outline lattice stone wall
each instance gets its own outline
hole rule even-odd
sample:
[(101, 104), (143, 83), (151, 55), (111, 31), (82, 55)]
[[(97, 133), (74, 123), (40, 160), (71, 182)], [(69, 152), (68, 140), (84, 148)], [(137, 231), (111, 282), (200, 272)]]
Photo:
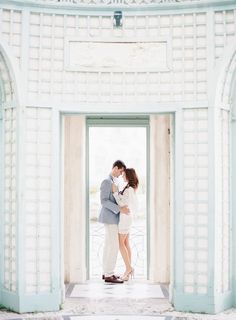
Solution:
[[(86, 16), (68, 15), (31, 12), (30, 16), (29, 43), (29, 52), (28, 89), (30, 98), (46, 101), (52, 97), (56, 100), (93, 102), (102, 101), (106, 102), (145, 101), (205, 100), (207, 96), (207, 79), (206, 75), (207, 69), (206, 43), (207, 39), (207, 17), (205, 13), (165, 15), (142, 15), (138, 16), (126, 15), (123, 20), (124, 26), (122, 30), (113, 29), (112, 17), (106, 16)], [(68, 36), (83, 37), (124, 37), (143, 37), (150, 38), (158, 36), (171, 37), (172, 60), (170, 71), (163, 72), (73, 72), (65, 70), (64, 61), (64, 41)], [(216, 11), (214, 15), (215, 29), (215, 58), (221, 57), (223, 48), (235, 37), (235, 10)], [(5, 10), (1, 12), (2, 27), (1, 32), (4, 40), (13, 47), (16, 57), (20, 62), (21, 34), (21, 12), (17, 10)], [(192, 195), (190, 191), (186, 195)], [(191, 158), (186, 156), (187, 161)]]
[(15, 10), (1, 9), (0, 7), (0, 38), (3, 40), (11, 47), (19, 65), (20, 65), (21, 54), (22, 36), (22, 14), (21, 10)]
[(16, 195), (17, 191), (16, 180), (16, 165), (17, 167), (16, 158), (16, 109), (8, 107), (4, 111), (3, 119), (4, 127), (4, 210), (4, 221), (2, 222), (4, 226), (4, 288), (10, 291), (16, 292), (17, 288), (16, 261), (17, 260), (16, 239), (17, 222), (17, 200)]
[(222, 11), (215, 11), (214, 18), (215, 25), (214, 30), (215, 58), (217, 59), (221, 57), (223, 53), (225, 46), (230, 44), (234, 41), (236, 41), (236, 10), (226, 10)]
[(51, 169), (52, 165), (51, 152), (51, 109), (26, 108), (26, 152), (25, 175), (26, 179), (25, 184), (25, 258), (26, 293), (35, 293), (50, 292), (51, 288)]
[[(30, 99), (36, 99), (44, 102), (49, 100), (69, 102), (131, 102), (135, 101), (146, 102), (169, 101), (201, 101), (207, 99), (207, 58), (207, 25), (211, 23), (204, 12), (167, 15), (140, 15), (126, 14), (123, 18), (123, 29), (113, 29), (113, 17), (102, 15), (92, 16), (68, 14), (55, 14), (35, 12), (31, 10), (28, 27), (29, 33), (28, 43), (24, 45), (25, 54), (28, 46), (29, 61), (28, 70), (23, 72), (28, 79), (27, 91)], [(65, 57), (65, 40), (72, 36), (76, 38), (106, 39), (111, 38), (121, 41), (126, 38), (150, 40), (163, 37), (169, 41), (169, 48), (171, 52), (169, 70), (161, 71), (125, 72), (111, 71), (107, 72), (71, 71), (66, 68)], [(12, 47), (14, 55), (19, 63), (21, 59), (22, 37), (22, 14), (20, 10), (0, 9), (0, 36)], [(234, 41), (236, 27), (235, 10), (223, 10), (214, 12), (214, 29), (213, 40), (215, 40), (214, 51), (215, 58), (222, 57), (224, 47)]]
[(189, 110), (184, 110), (183, 116), (184, 130), (184, 200), (184, 271), (184, 293), (207, 294), (208, 278), (208, 109), (191, 109)]
[(217, 135), (218, 139), (218, 179), (217, 183), (218, 187), (216, 213), (217, 211), (216, 220), (216, 244), (217, 252), (216, 250), (217, 285), (216, 283), (217, 292), (222, 293), (227, 292), (230, 288), (230, 277), (231, 271), (230, 258), (231, 254), (230, 250), (231, 232), (230, 227), (231, 223), (230, 206), (230, 151), (230, 135), (229, 130), (230, 118), (229, 111), (225, 110), (220, 110), (218, 118), (219, 124), (219, 130)]
[[(124, 28), (120, 30), (113, 29), (112, 17), (107, 16), (94, 16), (58, 15), (31, 13), (30, 20), (29, 77), (28, 87), (30, 98), (38, 98), (45, 100), (52, 98), (67, 101), (99, 102), (154, 101), (204, 100), (207, 96), (206, 79), (206, 27), (207, 19), (205, 13), (177, 15), (170, 16), (166, 15), (138, 16), (128, 15), (124, 17)], [(105, 39), (111, 37), (120, 41), (128, 37), (139, 39), (143, 38), (151, 40), (155, 37), (162, 37), (171, 38), (170, 47), (172, 51), (172, 58), (170, 70), (165, 72), (145, 72), (145, 67), (143, 72), (78, 72), (65, 70), (64, 66), (65, 44), (64, 40), (69, 36), (82, 37), (96, 37)]]
[[(49, 13), (30, 10), (29, 20), (23, 20), (21, 10), (0, 9), (0, 36), (12, 49), (19, 66), (27, 65), (28, 69), (23, 71), (27, 86), (26, 92), (33, 107), (26, 108), (24, 133), (25, 145), (21, 147), (25, 150), (24, 213), (25, 224), (24, 229), (25, 280), (25, 292), (30, 294), (49, 293), (52, 288), (52, 236), (51, 232), (52, 214), (52, 177), (52, 109), (35, 107), (42, 102), (49, 105), (59, 102), (65, 105), (87, 103), (172, 102), (184, 101), (183, 107), (190, 102), (207, 101), (208, 95), (208, 60), (222, 57), (223, 49), (235, 39), (236, 29), (236, 10), (215, 11), (213, 21), (209, 21), (206, 12), (190, 13), (136, 15), (131, 12), (123, 17), (123, 28), (117, 30), (113, 26), (113, 16), (85, 15)], [(183, 175), (184, 179), (183, 208), (183, 245), (184, 253), (183, 258), (184, 294), (207, 295), (209, 283), (208, 274), (208, 249), (209, 245), (208, 232), (209, 223), (208, 208), (209, 199), (208, 192), (208, 151), (210, 141), (208, 141), (208, 110), (204, 108), (198, 109), (183, 109), (183, 153), (184, 160)], [(108, 71), (70, 70), (66, 65), (66, 40), (72, 37), (89, 39), (143, 39), (147, 41), (161, 37), (167, 40), (171, 54), (168, 70), (163, 71), (153, 70), (126, 71), (112, 70)], [(4, 112), (5, 156), (4, 187), (5, 206), (4, 211), (4, 285), (5, 289), (15, 292), (17, 288), (16, 267), (16, 228), (17, 224), (16, 207), (16, 110), (9, 105)], [(217, 284), (217, 293), (224, 293), (229, 289), (230, 265), (228, 259), (230, 255), (229, 173), (229, 131), (228, 127), (229, 113), (223, 109), (219, 117), (220, 137), (219, 168), (217, 184), (219, 206), (216, 224), (218, 251), (216, 255), (219, 278)], [(0, 53), (0, 69), (6, 93), (6, 101), (12, 101), (12, 88)], [(215, 40), (213, 57), (207, 56), (209, 35)], [(208, 24), (214, 23), (214, 34), (210, 35), (207, 30)], [(25, 34), (22, 38), (23, 24)], [(27, 62), (22, 63), (23, 57)]]

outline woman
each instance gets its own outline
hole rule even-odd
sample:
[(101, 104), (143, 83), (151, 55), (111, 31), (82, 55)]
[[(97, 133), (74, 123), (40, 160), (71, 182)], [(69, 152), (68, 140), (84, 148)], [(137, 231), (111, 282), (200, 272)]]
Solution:
[(131, 265), (131, 251), (129, 243), (129, 236), (130, 228), (132, 223), (133, 215), (137, 208), (137, 202), (136, 191), (138, 187), (139, 181), (136, 173), (133, 168), (125, 168), (123, 175), (124, 181), (127, 183), (124, 189), (119, 193), (116, 185), (113, 183), (112, 188), (113, 194), (119, 206), (123, 206), (127, 205), (130, 210), (130, 214), (124, 214), (120, 213), (120, 220), (118, 225), (119, 239), (119, 243), (120, 251), (126, 267), (126, 270), (122, 276), (122, 280), (127, 281), (133, 276), (134, 270)]

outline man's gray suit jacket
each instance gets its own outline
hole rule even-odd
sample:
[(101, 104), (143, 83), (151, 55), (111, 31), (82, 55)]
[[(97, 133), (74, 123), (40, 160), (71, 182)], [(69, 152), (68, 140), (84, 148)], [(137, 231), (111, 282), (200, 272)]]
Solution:
[(102, 207), (100, 213), (98, 221), (105, 224), (118, 224), (119, 220), (120, 210), (112, 193), (112, 187), (113, 179), (111, 175), (109, 177), (102, 182), (100, 189), (100, 199)]

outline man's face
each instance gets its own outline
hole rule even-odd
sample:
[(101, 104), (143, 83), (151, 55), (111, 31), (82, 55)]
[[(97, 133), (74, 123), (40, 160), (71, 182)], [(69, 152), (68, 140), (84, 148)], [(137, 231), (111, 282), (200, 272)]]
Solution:
[(117, 178), (122, 175), (123, 175), (124, 171), (124, 168), (120, 168), (120, 169), (117, 167), (115, 167), (115, 173), (114, 171), (115, 175), (116, 179)]

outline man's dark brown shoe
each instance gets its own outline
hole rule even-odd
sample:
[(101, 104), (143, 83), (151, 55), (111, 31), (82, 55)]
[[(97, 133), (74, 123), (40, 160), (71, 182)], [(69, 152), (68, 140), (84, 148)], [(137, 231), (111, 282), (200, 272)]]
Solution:
[[(105, 275), (103, 274), (102, 276), (102, 280), (104, 280), (105, 279)], [(114, 275), (115, 277), (119, 279), (120, 277), (121, 276)]]
[(112, 283), (123, 283), (124, 281), (118, 278), (114, 275), (109, 277), (104, 277), (105, 282)]

